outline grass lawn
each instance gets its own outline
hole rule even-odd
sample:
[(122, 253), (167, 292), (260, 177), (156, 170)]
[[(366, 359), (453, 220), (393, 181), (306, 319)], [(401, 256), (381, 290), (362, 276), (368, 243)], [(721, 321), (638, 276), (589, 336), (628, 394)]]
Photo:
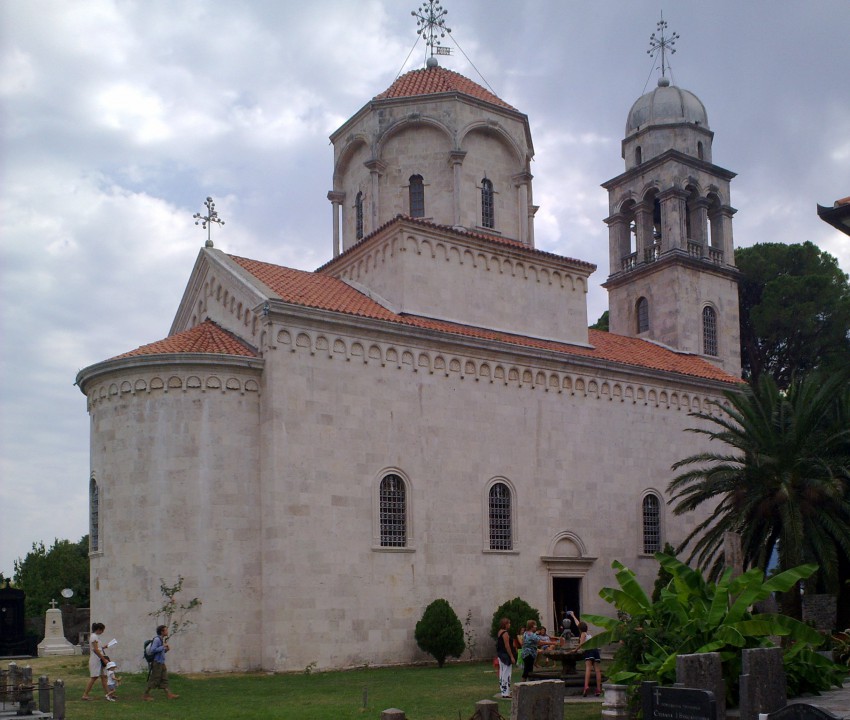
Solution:
[[(161, 690), (153, 690), (154, 702), (142, 702), (145, 675), (124, 674), (118, 690), (119, 702), (107, 704), (98, 686), (92, 690), (90, 703), (80, 700), (87, 680), (87, 657), (44, 657), (17, 661), (20, 666), (32, 665), (34, 679), (46, 674), (52, 680), (63, 679), (66, 686), (68, 720), (101, 720), (105, 718), (154, 718), (161, 720), (257, 720), (280, 719), (317, 720), (378, 719), (382, 710), (394, 707), (402, 709), (410, 720), (467, 720), (473, 715), (475, 702), (484, 699), (497, 699), (498, 687), (497, 675), (489, 664), (450, 664), (441, 669), (435, 667), (372, 668), (342, 672), (282, 674), (229, 674), (172, 676), (171, 687), (181, 698), (169, 702)], [(599, 720), (601, 712), (601, 702), (565, 704), (565, 719), (570, 720)], [(499, 700), (500, 715), (510, 717), (510, 700)]]

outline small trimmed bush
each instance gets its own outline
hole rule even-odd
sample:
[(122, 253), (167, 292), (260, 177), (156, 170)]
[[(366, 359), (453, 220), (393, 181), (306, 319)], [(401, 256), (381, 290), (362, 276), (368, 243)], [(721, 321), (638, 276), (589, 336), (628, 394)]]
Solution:
[(491, 628), (491, 636), (494, 640), (498, 635), (499, 625), (501, 618), (506, 617), (511, 621), (511, 635), (515, 636), (523, 631), (528, 620), (534, 620), (540, 625), (540, 616), (539, 611), (531, 606), (519, 597), (517, 597), (502, 604), (495, 612), (492, 619)]
[(459, 618), (446, 600), (441, 598), (434, 601), (427, 606), (420, 621), (415, 625), (415, 639), (420, 649), (434, 657), (438, 661), (438, 666), (442, 668), (447, 657), (458, 657), (463, 653), (465, 646), (463, 628)]

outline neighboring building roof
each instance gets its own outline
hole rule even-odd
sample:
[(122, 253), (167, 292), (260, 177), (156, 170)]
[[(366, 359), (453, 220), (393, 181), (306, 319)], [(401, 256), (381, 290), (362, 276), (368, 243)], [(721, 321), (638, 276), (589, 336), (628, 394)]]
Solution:
[(850, 196), (835, 201), (832, 207), (826, 207), (818, 204), (817, 211), (820, 218), (840, 231), (850, 236)]
[(184, 353), (205, 353), (231, 355), (250, 357), (258, 357), (257, 351), (229, 332), (225, 330), (209, 319), (196, 326), (185, 331), (117, 356), (113, 360), (139, 356)]
[(518, 240), (490, 234), (439, 224), (423, 219), (399, 214), (370, 233), (339, 255), (318, 268), (317, 272), (321, 272), (335, 264), (348, 253), (361, 246), (391, 226), (402, 222), (406, 222), (464, 237), (469, 237), (507, 246), (526, 253), (566, 261), (573, 265), (579, 266), (592, 271), (596, 270), (597, 266), (589, 262), (563, 256), (533, 248)]
[(728, 383), (737, 383), (741, 381), (698, 356), (676, 352), (645, 340), (615, 335), (605, 332), (590, 330), (590, 342), (596, 347), (590, 348), (528, 337), (417, 316), (396, 314), (340, 280), (321, 273), (302, 271), (235, 256), (228, 256), (277, 294), (280, 300), (294, 304), (385, 321), (462, 336), (508, 343), (519, 346), (576, 356), (669, 372)]
[(493, 93), (458, 73), (441, 67), (437, 66), (428, 68), (411, 71), (399, 77), (386, 91), (375, 96), (374, 100), (410, 97), (435, 94), (457, 92), (505, 108), (516, 111), (516, 109), (499, 98)]

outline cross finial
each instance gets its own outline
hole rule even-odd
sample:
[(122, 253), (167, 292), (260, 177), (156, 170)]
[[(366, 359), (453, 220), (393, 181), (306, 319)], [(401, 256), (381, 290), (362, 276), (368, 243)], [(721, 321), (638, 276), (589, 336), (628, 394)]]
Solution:
[(650, 39), (650, 48), (646, 53), (654, 57), (660, 52), (661, 56), (661, 60), (662, 78), (666, 77), (666, 69), (667, 68), (666, 55), (667, 51), (671, 55), (675, 53), (675, 42), (680, 36), (674, 32), (669, 36), (664, 36), (668, 26), (667, 22), (663, 20), (663, 12), (662, 10), (660, 20), (657, 24), (657, 28), (656, 32), (651, 34)]
[(207, 209), (207, 215), (201, 215), (201, 213), (195, 213), (193, 216), (196, 225), (201, 224), (203, 229), (207, 229), (208, 235), (205, 246), (209, 248), (214, 247), (211, 237), (211, 225), (214, 223), (224, 226), (225, 222), (219, 218), (217, 211), (215, 209), (215, 203), (211, 197), (207, 197), (204, 203)]
[(57, 605), (57, 603), (54, 598), (53, 600), (50, 601), (51, 609), (56, 609)]
[(430, 48), (430, 57), (437, 55), (451, 55), (451, 48), (441, 46), (437, 36), (445, 37), (447, 33), (451, 33), (451, 28), (445, 26), (445, 18), (447, 11), (440, 4), (438, 0), (426, 0), (418, 11), (412, 11), (411, 15), (417, 18), (417, 34), (425, 38), (426, 46)]

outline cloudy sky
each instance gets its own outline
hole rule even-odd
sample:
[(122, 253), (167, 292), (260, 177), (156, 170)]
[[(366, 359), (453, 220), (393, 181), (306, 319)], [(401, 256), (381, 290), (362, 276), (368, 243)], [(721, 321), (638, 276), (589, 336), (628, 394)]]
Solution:
[[(191, 219), (211, 194), (226, 225), (213, 233), (216, 246), (235, 254), (312, 270), (331, 257), (331, 132), (404, 70), (422, 67), (426, 51), (417, 38), (411, 13), (422, 0), (256, 0), (237, 3), (214, 0), (5, 0), (0, 5), (0, 364), (0, 571), (7, 575), (36, 541), (77, 540), (87, 532), (88, 424), (84, 397), (73, 384), (78, 369), (166, 336), (205, 233)], [(681, 35), (671, 62), (673, 83), (697, 93), (707, 107), (716, 163), (739, 174), (732, 184), (735, 245), (812, 240), (850, 270), (850, 240), (816, 218), (816, 203), (827, 204), (850, 193), (849, 3), (845, 0), (713, 0), (709, 3), (680, 0), (663, 8), (671, 30)], [(445, 0), (455, 54), (441, 63), (484, 85), (529, 116), (536, 154), (533, 164), (537, 247), (598, 264), (589, 298), (589, 317), (594, 321), (608, 305), (602, 284), (607, 267), (606, 194), (599, 184), (624, 170), (619, 148), (629, 107), (658, 79), (646, 49), (663, 5), (656, 0)]]

